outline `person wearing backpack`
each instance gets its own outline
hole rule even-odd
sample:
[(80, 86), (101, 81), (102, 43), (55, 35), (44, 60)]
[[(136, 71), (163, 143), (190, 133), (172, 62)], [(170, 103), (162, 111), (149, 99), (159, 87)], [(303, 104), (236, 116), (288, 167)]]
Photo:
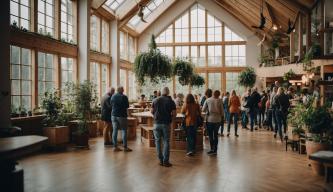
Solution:
[(185, 155), (192, 156), (193, 156), (195, 152), (196, 138), (198, 125), (202, 123), (201, 118), (201, 112), (199, 104), (196, 103), (195, 100), (194, 96), (192, 94), (188, 94), (185, 99), (185, 103), (182, 108), (181, 113), (184, 114), (185, 118), (185, 127), (187, 142), (187, 154)]

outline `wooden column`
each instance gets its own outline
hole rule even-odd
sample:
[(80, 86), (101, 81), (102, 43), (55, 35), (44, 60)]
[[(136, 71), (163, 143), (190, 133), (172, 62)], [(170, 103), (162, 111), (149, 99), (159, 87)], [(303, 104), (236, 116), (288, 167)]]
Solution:
[(310, 49), (311, 45), (311, 15), (310, 13), (306, 15), (306, 50), (308, 51)]
[(290, 41), (290, 63), (293, 63), (294, 62), (295, 54), (295, 44), (294, 37), (295, 39), (294, 34), (294, 32), (291, 32), (289, 36), (290, 38), (289, 37)]
[(78, 40), (78, 76), (79, 82), (82, 82), (89, 79), (90, 69), (90, 16), (90, 8), (91, 0), (81, 0), (77, 2), (78, 4), (78, 33), (79, 31)]
[(5, 0), (1, 2), (0, 11), (0, 23), (2, 24), (2, 28), (0, 31), (0, 56), (1, 60), (0, 71), (0, 123), (0, 128), (7, 128), (11, 127), (10, 115), (11, 101), (10, 97), (11, 93), (10, 72), (10, 0)]
[(120, 52), (119, 37), (118, 22), (115, 18), (115, 20), (111, 21), (110, 26), (111, 27), (110, 34), (110, 42), (111, 48), (110, 46), (112, 56), (111, 61), (112, 64), (110, 68), (111, 78), (111, 86), (115, 87), (115, 88), (119, 85), (120, 81), (119, 75), (120, 71)]
[(299, 59), (297, 60), (300, 60), (300, 58), (303, 58), (303, 33), (302, 26), (303, 22), (302, 24), (303, 20), (302, 19), (303, 15), (300, 15), (299, 19), (298, 17), (298, 25), (297, 23), (298, 31), (298, 41)]

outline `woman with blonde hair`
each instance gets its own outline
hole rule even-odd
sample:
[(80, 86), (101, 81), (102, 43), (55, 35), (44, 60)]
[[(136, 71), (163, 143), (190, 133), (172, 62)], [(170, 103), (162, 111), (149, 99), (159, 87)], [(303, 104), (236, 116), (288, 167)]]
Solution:
[(228, 131), (227, 135), (229, 138), (230, 132), (230, 126), (232, 118), (233, 118), (234, 122), (235, 134), (236, 137), (240, 136), (237, 134), (238, 126), (238, 115), (240, 111), (240, 100), (238, 96), (236, 95), (236, 91), (234, 90), (232, 90), (231, 96), (229, 100), (229, 108), (230, 114), (228, 122)]
[(213, 97), (208, 98), (205, 102), (203, 106), (203, 111), (206, 112), (207, 122), (207, 130), (209, 137), (211, 149), (208, 153), (208, 155), (216, 155), (217, 153), (218, 139), (218, 133), (219, 127), (220, 127), (223, 120), (224, 113), (223, 110), (223, 103), (221, 99), (219, 98), (220, 94), (220, 91), (216, 90), (215, 90), (213, 94)]
[(198, 118), (200, 118), (201, 114), (201, 112), (200, 107), (198, 103), (197, 104), (194, 97), (192, 94), (188, 94), (185, 99), (185, 103), (182, 108), (181, 113), (185, 115), (185, 122), (186, 128), (185, 128), (187, 140), (187, 154), (188, 156), (192, 156), (195, 152), (196, 137), (198, 125)]

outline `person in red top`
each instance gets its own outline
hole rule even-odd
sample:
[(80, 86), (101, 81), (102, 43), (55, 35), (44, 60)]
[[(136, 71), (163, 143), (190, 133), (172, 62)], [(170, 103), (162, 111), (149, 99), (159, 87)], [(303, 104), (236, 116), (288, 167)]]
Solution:
[(229, 100), (229, 110), (230, 114), (228, 122), (228, 132), (227, 136), (229, 137), (230, 133), (230, 124), (233, 117), (234, 122), (235, 134), (236, 137), (240, 136), (237, 134), (238, 126), (238, 115), (240, 111), (240, 100), (238, 96), (236, 95), (236, 91), (234, 90), (232, 90), (231, 96)]

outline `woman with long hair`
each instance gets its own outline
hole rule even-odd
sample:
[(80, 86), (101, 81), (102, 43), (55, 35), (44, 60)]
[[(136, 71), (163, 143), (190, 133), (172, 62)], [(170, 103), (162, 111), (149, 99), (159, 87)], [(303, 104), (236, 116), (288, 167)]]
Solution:
[(201, 114), (200, 106), (199, 105), (195, 100), (194, 96), (192, 94), (188, 94), (185, 99), (185, 103), (182, 108), (181, 113), (185, 115), (185, 122), (186, 128), (185, 128), (187, 140), (187, 154), (188, 156), (192, 156), (195, 152), (196, 137), (198, 125), (198, 118), (200, 118)]
[(230, 132), (230, 124), (233, 117), (234, 122), (235, 134), (236, 137), (240, 136), (237, 134), (238, 126), (238, 115), (240, 111), (240, 100), (238, 96), (236, 95), (236, 91), (234, 90), (232, 90), (231, 96), (229, 100), (229, 108), (230, 114), (228, 122), (228, 131), (227, 135), (229, 138)]

